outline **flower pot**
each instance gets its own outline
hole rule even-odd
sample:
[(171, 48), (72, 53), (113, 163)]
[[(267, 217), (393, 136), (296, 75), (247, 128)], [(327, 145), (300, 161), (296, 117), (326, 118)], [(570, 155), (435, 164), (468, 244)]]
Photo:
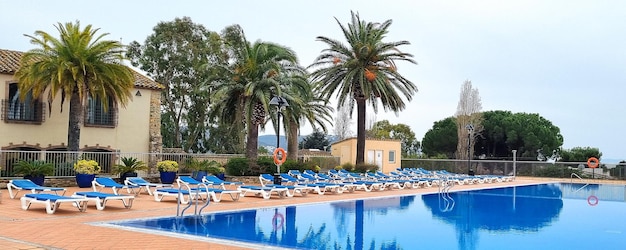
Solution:
[(161, 183), (166, 184), (172, 184), (174, 181), (176, 177), (176, 172), (160, 172), (160, 175)]
[(207, 172), (205, 171), (194, 171), (192, 174), (192, 178), (193, 178), (198, 181), (202, 181), (203, 177), (207, 175)]
[(45, 186), (44, 185), (45, 176), (42, 175), (38, 176), (32, 176), (28, 175), (23, 177), (25, 178), (23, 179), (28, 179), (32, 181), (34, 183), (41, 186)]
[(92, 182), (95, 178), (95, 174), (83, 174), (77, 173), (76, 176), (76, 182), (78, 186), (78, 187), (83, 188), (91, 187), (92, 186)]
[(139, 175), (135, 172), (128, 172), (120, 174), (120, 182), (123, 183), (127, 179), (125, 178), (132, 177), (136, 177)]

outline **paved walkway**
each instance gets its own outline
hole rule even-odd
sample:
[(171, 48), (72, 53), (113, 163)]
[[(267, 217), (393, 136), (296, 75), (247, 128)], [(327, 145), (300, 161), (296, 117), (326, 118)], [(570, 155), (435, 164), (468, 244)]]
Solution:
[[(159, 202), (154, 201), (153, 197), (145, 194), (138, 195), (131, 209), (126, 209), (117, 201), (110, 201), (105, 210), (99, 212), (91, 202), (86, 212), (82, 213), (75, 208), (68, 204), (63, 204), (53, 216), (46, 214), (45, 209), (41, 204), (35, 204), (27, 211), (21, 210), (19, 199), (10, 199), (7, 190), (3, 189), (1, 194), (0, 213), (0, 245), (2, 249), (163, 249), (175, 247), (186, 249), (247, 249), (230, 245), (223, 245), (201, 241), (111, 228), (92, 225), (87, 223), (115, 220), (162, 216), (172, 216), (176, 214), (176, 202), (172, 198)], [(212, 202), (204, 211), (209, 212), (248, 208), (270, 207), (274, 206), (376, 197), (430, 193), (437, 192), (437, 186), (431, 188), (377, 191), (369, 192), (359, 191), (352, 193), (318, 195), (313, 194), (303, 197), (296, 196), (291, 198), (280, 199), (276, 197), (266, 200), (252, 196), (243, 197), (238, 201), (233, 202), (226, 198), (219, 203)], [(456, 186), (454, 190), (530, 184), (554, 181), (553, 179), (542, 179), (518, 178), (513, 182)], [(70, 187), (65, 195), (70, 195), (77, 191), (90, 191), (86, 188)]]

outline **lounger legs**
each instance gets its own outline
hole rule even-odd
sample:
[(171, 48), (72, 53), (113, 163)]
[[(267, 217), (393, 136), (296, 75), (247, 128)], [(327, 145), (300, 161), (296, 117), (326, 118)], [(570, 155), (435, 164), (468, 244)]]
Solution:
[[(25, 197), (20, 198), (21, 204), (21, 208), (24, 210), (28, 210), (31, 204), (34, 203), (42, 203), (45, 205), (47, 214), (54, 214), (62, 202), (53, 202), (49, 200), (43, 201), (41, 201), (31, 200)], [(87, 207), (87, 200), (86, 199), (82, 200), (71, 201), (72, 205), (77, 208), (80, 212), (85, 212)]]

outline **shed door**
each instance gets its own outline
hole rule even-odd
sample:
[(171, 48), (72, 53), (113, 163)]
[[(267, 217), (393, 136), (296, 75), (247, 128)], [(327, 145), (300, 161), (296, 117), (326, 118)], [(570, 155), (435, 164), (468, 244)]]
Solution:
[(378, 169), (382, 171), (383, 163), (383, 151), (381, 150), (376, 150), (375, 155), (375, 164), (380, 168)]

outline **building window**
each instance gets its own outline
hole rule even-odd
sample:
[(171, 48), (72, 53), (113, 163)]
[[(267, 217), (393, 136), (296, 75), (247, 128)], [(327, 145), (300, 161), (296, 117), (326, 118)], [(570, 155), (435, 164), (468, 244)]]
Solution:
[(18, 85), (17, 83), (10, 83), (8, 90), (8, 99), (5, 99), (2, 104), (3, 118), (6, 122), (12, 122), (41, 123), (43, 120), (43, 105), (38, 100), (33, 98), (32, 92), (27, 93), (27, 94), (23, 100), (19, 98), (20, 95)]
[(394, 158), (396, 158), (396, 154), (395, 150), (390, 150), (389, 153), (388, 157), (389, 161), (389, 163), (395, 163), (396, 159)]
[(116, 114), (115, 103), (112, 97), (108, 97), (108, 107), (105, 108), (104, 104), (100, 98), (93, 98), (89, 95), (85, 115), (85, 126), (115, 127), (116, 123)]

